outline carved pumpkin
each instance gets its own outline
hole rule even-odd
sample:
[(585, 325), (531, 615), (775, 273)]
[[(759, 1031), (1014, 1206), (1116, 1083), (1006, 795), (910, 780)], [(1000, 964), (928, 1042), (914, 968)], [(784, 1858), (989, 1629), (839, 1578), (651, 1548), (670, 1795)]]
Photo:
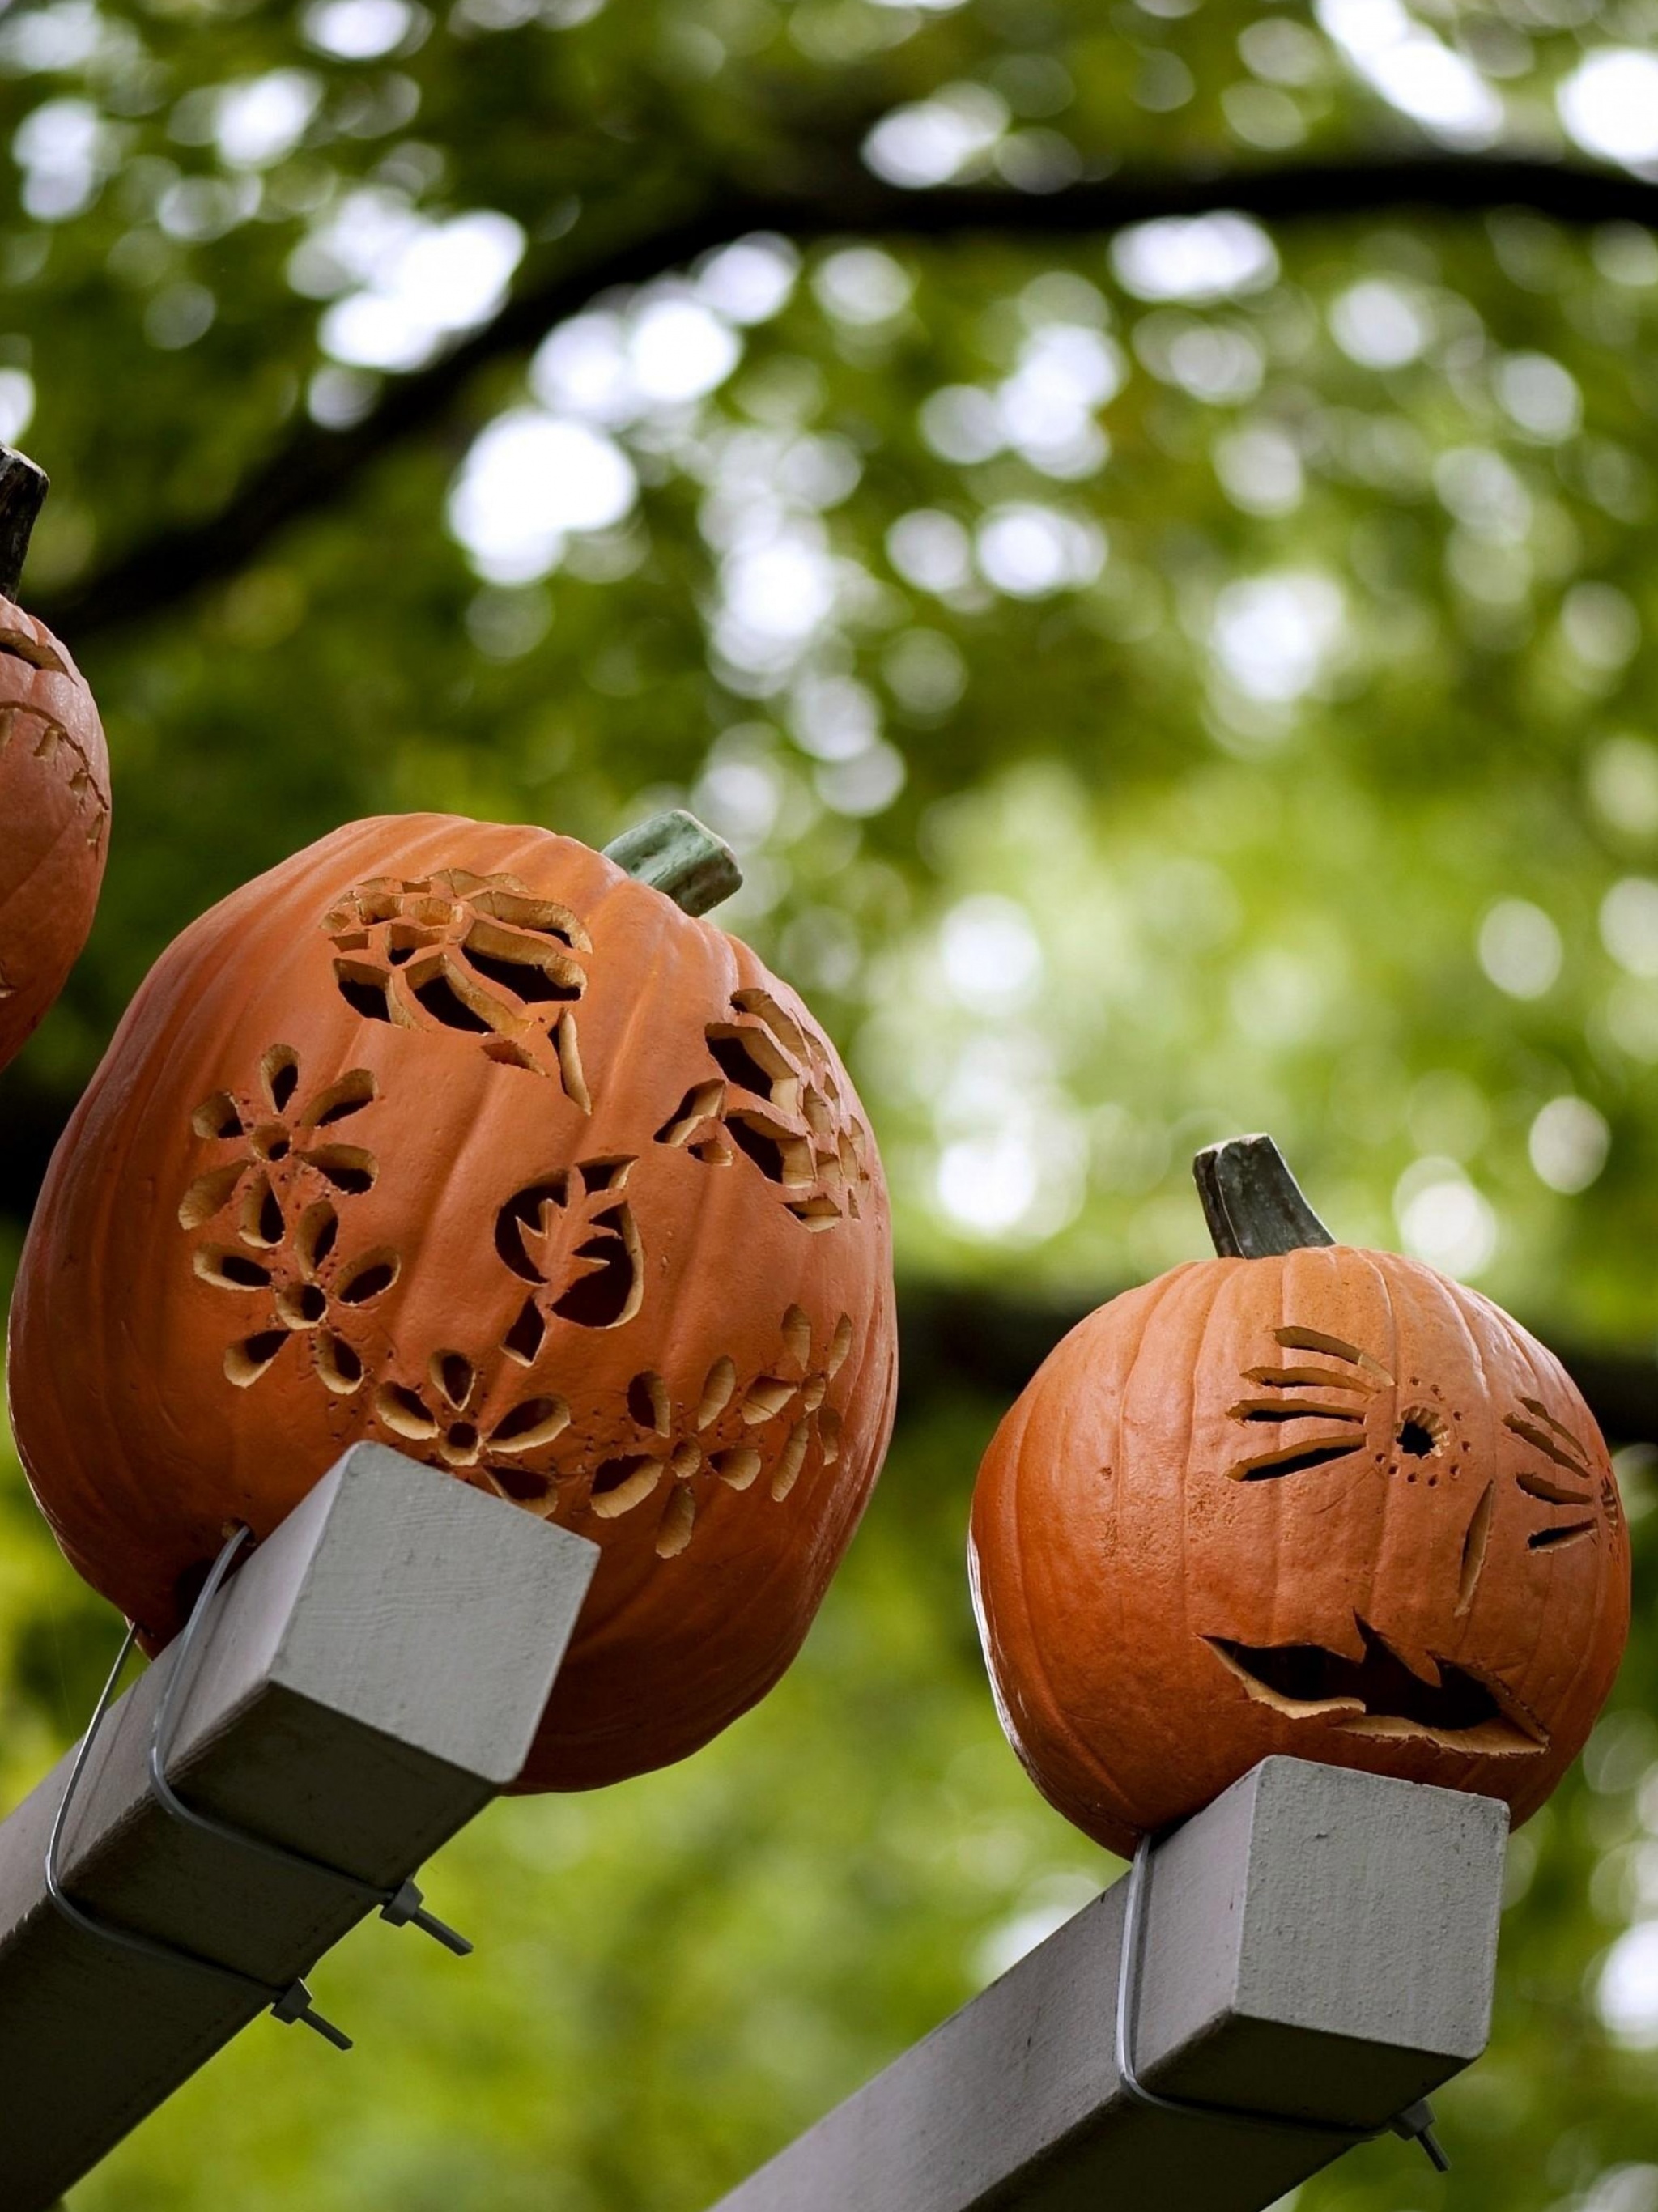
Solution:
[(14, 603), (29, 532), (46, 491), (46, 477), (22, 456), (0, 447), (0, 1067), (15, 1057), (59, 993), (90, 931), (106, 862), (110, 810), (109, 771), (105, 738), (93, 695), (61, 642)]
[(1616, 1674), (1629, 1623), (1629, 1547), (1607, 1450), (1583, 1401), (1554, 1357), (1487, 1299), (1406, 1257), (1332, 1244), (1266, 1138), (1199, 1155), (1199, 1179), (1220, 1258), (1182, 1266), (1098, 1310), (1057, 1346), (1002, 1424), (982, 1463), (973, 1506), (970, 1562), (981, 1635), (1005, 1730), (1037, 1786), (1075, 1825), (1117, 1853), (1204, 1807), (1266, 1755), (1285, 1753), (1502, 1798), (1519, 1821), (1538, 1808), (1582, 1747)]
[(161, 1646), (232, 1521), (265, 1534), (350, 1442), (378, 1439), (598, 1541), (604, 1557), (520, 1787), (591, 1787), (684, 1756), (765, 1693), (793, 1658), (865, 1503), (890, 1433), (896, 1370), (887, 1204), (879, 1162), (848, 1077), (801, 1002), (747, 948), (695, 915), (737, 881), (726, 851), (682, 814), (617, 842), (617, 861), (546, 831), (428, 815), (361, 821), (332, 834), (204, 914), (161, 957), (139, 992), (56, 1154), (26, 1249), (12, 1314), (14, 1429), (36, 1494), (70, 1561)]

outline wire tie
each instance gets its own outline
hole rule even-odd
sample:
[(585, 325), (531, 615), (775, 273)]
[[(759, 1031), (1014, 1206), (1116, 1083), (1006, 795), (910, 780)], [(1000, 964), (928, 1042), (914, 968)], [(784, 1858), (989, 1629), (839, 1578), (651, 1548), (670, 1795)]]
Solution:
[(216, 1560), (179, 1640), (178, 1656), (155, 1716), (147, 1767), (153, 1793), (172, 1817), (279, 1864), (331, 1878), (380, 1909), (380, 1916), (392, 1927), (413, 1925), (460, 1957), (471, 1954), (473, 1944), (424, 1908), (422, 1893), (411, 1879), (393, 1888), (365, 1881), (349, 1872), (196, 1809), (179, 1796), (167, 1777), (177, 1721), (186, 1700), (183, 1687), (202, 1621), (240, 1545), (252, 1533), (238, 1523)]
[(1448, 2172), (1451, 2162), (1436, 2136), (1433, 2109), (1426, 2097), (1417, 2100), (1380, 2129), (1354, 2129), (1340, 2124), (1300, 2118), (1168, 2096), (1148, 2088), (1139, 2077), (1133, 2053), (1139, 2009), (1146, 1897), (1149, 1887), (1152, 1838), (1143, 1835), (1134, 1852), (1128, 1876), (1114, 2019), (1114, 2064), (1121, 2084), (1131, 2099), (1145, 2106), (1206, 2121), (1255, 2130), (1299, 2135), (1319, 2134), (1344, 2138), (1350, 2147), (1391, 2131), (1407, 2141), (1418, 2141), (1436, 2170)]

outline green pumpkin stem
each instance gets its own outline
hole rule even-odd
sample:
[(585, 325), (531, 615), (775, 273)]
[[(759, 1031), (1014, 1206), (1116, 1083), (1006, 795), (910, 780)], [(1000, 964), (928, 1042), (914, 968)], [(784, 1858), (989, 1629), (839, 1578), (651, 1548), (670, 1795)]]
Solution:
[(700, 917), (736, 891), (743, 882), (740, 866), (731, 848), (687, 811), (676, 809), (659, 813), (624, 832), (604, 848), (604, 855), (629, 874), (672, 898), (688, 915)]
[(32, 534), (50, 485), (46, 473), (24, 454), (0, 444), (0, 596), (15, 601)]
[(1209, 1230), (1218, 1256), (1256, 1259), (1306, 1248), (1333, 1245), (1335, 1240), (1311, 1209), (1270, 1135), (1254, 1134), (1226, 1140), (1199, 1151), (1193, 1160), (1193, 1172)]

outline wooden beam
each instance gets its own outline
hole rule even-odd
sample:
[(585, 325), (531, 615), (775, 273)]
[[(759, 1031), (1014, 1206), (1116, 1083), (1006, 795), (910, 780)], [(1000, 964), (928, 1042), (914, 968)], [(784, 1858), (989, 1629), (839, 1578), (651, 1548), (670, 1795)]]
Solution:
[[(225, 1585), (206, 1619), (182, 1698), (167, 1778), (191, 1807), (392, 1892), (519, 1771), (598, 1557), (595, 1546), (379, 1446), (354, 1447)], [(9, 2212), (42, 2212), (265, 2005), (257, 1990), (90, 1936), (53, 1907), (44, 1877), (47, 1841), (70, 1770), (69, 1757), (0, 1827), (0, 2075), (6, 2109), (0, 2140), (0, 2199)], [(281, 1863), (167, 1814), (149, 1786), (146, 1768), (155, 1716), (174, 1667), (174, 1646), (114, 1706), (95, 1746), (63, 1841), (63, 1887), (88, 1912), (283, 1990), (374, 1906), (329, 1873)], [(359, 2063), (317, 2045), (318, 2064)]]
[(1473, 2061), (1488, 2035), (1507, 1816), (1497, 1802), (1276, 1757), (1265, 1762), (1151, 1854), (1133, 2062), (1142, 2083), (1157, 2094), (1278, 2117), (1297, 2125), (1266, 2128), (1149, 2107), (1127, 2093), (1115, 2065), (1115, 2005), (1127, 1881), (1120, 1881), (975, 1999), (725, 2198), (716, 2212), (1258, 2212)]

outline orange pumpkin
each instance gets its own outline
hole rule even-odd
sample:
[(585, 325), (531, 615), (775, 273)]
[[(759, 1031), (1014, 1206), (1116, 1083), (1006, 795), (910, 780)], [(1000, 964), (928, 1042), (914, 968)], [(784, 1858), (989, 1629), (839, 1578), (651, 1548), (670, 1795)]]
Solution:
[(14, 1058), (58, 994), (90, 932), (106, 861), (110, 809), (109, 771), (105, 738), (93, 696), (61, 641), (14, 603), (28, 537), (47, 486), (44, 475), (22, 456), (0, 447), (0, 1068)]
[(1582, 1398), (1554, 1357), (1492, 1303), (1411, 1259), (1333, 1244), (1266, 1139), (1239, 1139), (1199, 1156), (1199, 1180), (1220, 1258), (1182, 1266), (1096, 1310), (1057, 1346), (1003, 1422), (982, 1463), (973, 1505), (970, 1565), (981, 1635), (1006, 1734), (1038, 1787), (1072, 1822), (1114, 1852), (1196, 1812), (1269, 1753), (1294, 1755), (1505, 1799), (1518, 1821), (1537, 1810), (1582, 1747), (1617, 1672), (1629, 1620), (1629, 1542), (1606, 1446)]
[(74, 1565), (162, 1645), (230, 1521), (264, 1535), (352, 1441), (380, 1440), (598, 1541), (603, 1561), (520, 1787), (591, 1787), (671, 1761), (696, 1748), (769, 1689), (794, 1655), (865, 1503), (890, 1434), (896, 1373), (888, 1209), (879, 1161), (849, 1079), (802, 1003), (747, 948), (695, 914), (736, 882), (729, 854), (685, 815), (660, 818), (602, 855), (548, 831), (423, 814), (352, 823), (247, 885), (197, 921), (143, 983), (55, 1156), (24, 1255), (13, 1308), (10, 1382), (15, 1432), (38, 1498)]

